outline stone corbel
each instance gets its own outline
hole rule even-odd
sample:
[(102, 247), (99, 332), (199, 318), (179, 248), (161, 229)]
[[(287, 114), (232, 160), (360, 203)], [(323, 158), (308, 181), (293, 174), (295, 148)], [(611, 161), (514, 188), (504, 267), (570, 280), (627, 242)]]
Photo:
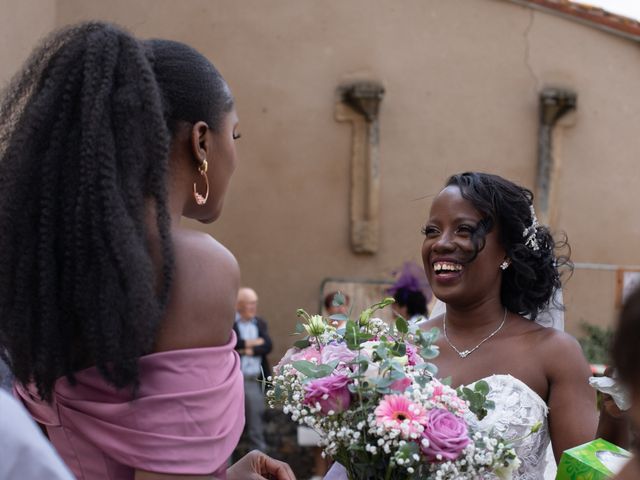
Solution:
[(350, 193), (350, 237), (352, 250), (356, 253), (366, 253), (373, 254), (377, 252), (379, 240), (379, 197), (380, 181), (379, 158), (379, 128), (378, 115), (380, 103), (384, 94), (384, 87), (376, 82), (362, 81), (343, 85), (338, 88), (339, 101), (336, 107), (336, 120), (343, 122), (352, 122), (353, 128)]
[(541, 91), (539, 99), (540, 109), (538, 143), (538, 159), (535, 196), (537, 216), (541, 223), (549, 225), (553, 222), (553, 209), (555, 194), (555, 179), (559, 176), (560, 164), (559, 160), (554, 153), (554, 129), (560, 119), (577, 108), (577, 94), (570, 90), (558, 88), (545, 88)]

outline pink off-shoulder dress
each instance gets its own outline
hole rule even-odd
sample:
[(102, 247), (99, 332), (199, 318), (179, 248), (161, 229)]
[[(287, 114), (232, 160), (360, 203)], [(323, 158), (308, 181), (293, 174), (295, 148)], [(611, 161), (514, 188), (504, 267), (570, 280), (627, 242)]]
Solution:
[(161, 352), (140, 358), (140, 387), (134, 399), (128, 389), (118, 390), (105, 382), (94, 367), (76, 373), (77, 385), (72, 385), (63, 377), (55, 383), (52, 403), (44, 403), (37, 395), (34, 388), (16, 385), (15, 390), (35, 420), (45, 426), (50, 439), (63, 459), (79, 480), (105, 479), (116, 480), (133, 479), (135, 469), (171, 474), (196, 475), (214, 474), (217, 478), (225, 478), (227, 461), (238, 442), (244, 423), (243, 381), (239, 358), (234, 349), (236, 339), (233, 333), (230, 342), (222, 346)]

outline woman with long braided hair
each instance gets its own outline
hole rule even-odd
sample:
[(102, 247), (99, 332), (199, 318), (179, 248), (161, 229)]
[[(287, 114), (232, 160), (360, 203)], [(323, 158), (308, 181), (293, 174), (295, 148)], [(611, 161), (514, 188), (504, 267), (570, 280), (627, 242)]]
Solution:
[[(78, 478), (140, 479), (225, 476), (226, 463), (243, 429), (242, 382), (232, 329), (239, 272), (235, 259), (225, 247), (206, 234), (180, 228), (181, 216), (209, 223), (218, 218), (236, 161), (235, 141), (239, 136), (234, 100), (224, 79), (207, 59), (188, 45), (166, 40), (139, 40), (114, 25), (95, 22), (74, 26), (53, 34), (36, 50), (3, 95), (0, 113), (0, 346), (16, 380), (16, 391)], [(286, 479), (294, 478), (288, 466), (255, 452), (228, 470), (229, 478), (261, 478), (261, 472)]]

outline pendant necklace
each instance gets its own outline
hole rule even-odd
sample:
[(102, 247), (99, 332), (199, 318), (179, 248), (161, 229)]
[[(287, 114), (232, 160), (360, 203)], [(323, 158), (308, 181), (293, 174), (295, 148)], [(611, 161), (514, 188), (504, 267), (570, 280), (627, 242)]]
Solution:
[(451, 347), (461, 358), (465, 358), (476, 350), (484, 343), (490, 339), (498, 333), (503, 327), (505, 323), (507, 315), (507, 310), (505, 307), (504, 315), (501, 323), (493, 332), (483, 339), (473, 348), (461, 351), (456, 348), (450, 340), (447, 334), (446, 321), (446, 311), (443, 319), (443, 327), (444, 337), (447, 342)]

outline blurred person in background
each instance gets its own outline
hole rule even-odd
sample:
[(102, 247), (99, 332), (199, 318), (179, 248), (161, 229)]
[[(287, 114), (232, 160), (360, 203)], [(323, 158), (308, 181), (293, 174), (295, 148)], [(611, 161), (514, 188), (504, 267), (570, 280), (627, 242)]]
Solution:
[[(347, 295), (337, 291), (333, 291), (325, 295), (323, 302), (326, 317), (339, 314), (347, 316), (349, 314), (350, 306), (350, 297)], [(346, 320), (330, 320), (335, 328), (340, 328), (346, 324)]]
[(406, 262), (398, 274), (395, 283), (386, 291), (394, 297), (395, 303), (391, 306), (395, 315), (400, 316), (410, 323), (415, 323), (424, 320), (428, 317), (428, 305), (433, 297), (432, 293), (423, 268), (412, 262)]
[(235, 322), (233, 327), (236, 333), (237, 341), (235, 348), (240, 355), (242, 372), (244, 379), (245, 413), (246, 420), (244, 432), (251, 449), (266, 450), (267, 445), (264, 436), (264, 424), (265, 402), (263, 391), (263, 382), (270, 372), (267, 356), (272, 351), (272, 342), (269, 335), (266, 322), (261, 318), (257, 316), (258, 296), (254, 290), (247, 287), (239, 288), (237, 300)]
[[(631, 400), (631, 407), (626, 413), (625, 418), (631, 425), (631, 430), (636, 433), (640, 431), (640, 292), (640, 288), (630, 294), (621, 312), (612, 346), (612, 358), (618, 380), (626, 387), (630, 394)], [(640, 457), (637, 450), (637, 434), (633, 450), (634, 455), (617, 477), (616, 480), (636, 480), (640, 478)]]

